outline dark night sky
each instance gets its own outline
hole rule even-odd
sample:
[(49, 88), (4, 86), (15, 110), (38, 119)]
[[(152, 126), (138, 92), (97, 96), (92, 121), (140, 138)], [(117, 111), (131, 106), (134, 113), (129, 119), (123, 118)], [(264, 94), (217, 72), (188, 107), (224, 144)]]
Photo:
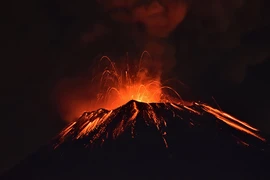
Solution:
[[(84, 72), (91, 63), (92, 55), (86, 53), (90, 48), (92, 53), (100, 53), (98, 49), (90, 45), (88, 49), (79, 44), (82, 34), (91, 29), (93, 24), (103, 22), (93, 3), (85, 0), (79, 2), (57, 0), (59, 1), (48, 0), (32, 1), (33, 0), (19, 1), (9, 1), (9, 6), (4, 10), (6, 19), (2, 34), (3, 44), (1, 79), (2, 86), (1, 91), (1, 138), (0, 165), (0, 173), (4, 170), (9, 168), (42, 145), (47, 142), (65, 126), (65, 122), (61, 120), (59, 113), (54, 108), (50, 94), (56, 82), (63, 77), (77, 76), (80, 71)], [(268, 103), (270, 99), (269, 92), (269, 77), (270, 60), (269, 13), (267, 14), (269, 2), (265, 0), (260, 0), (262, 6), (256, 10), (251, 0), (247, 0), (248, 4), (232, 24), (230, 29), (220, 37), (220, 42), (224, 42), (222, 48), (227, 50), (212, 57), (223, 57), (222, 63), (216, 62), (216, 66), (227, 66), (231, 68), (216, 69), (207, 73), (216, 73), (221, 76), (208, 75), (204, 73), (198, 83), (191, 83), (198, 91), (202, 90), (203, 94), (213, 95), (225, 110), (243, 118), (267, 132), (270, 133), (270, 107)], [(234, 84), (227, 79), (239, 79), (239, 72), (243, 64), (257, 64), (249, 67), (245, 77), (239, 84)], [(202, 53), (200, 57), (196, 57), (197, 50), (189, 50), (195, 54), (192, 58), (207, 61), (208, 54)], [(175, 41), (181, 41), (181, 33), (175, 32)], [(241, 39), (241, 43), (236, 45), (231, 41), (237, 37)], [(201, 64), (195, 60), (189, 67), (196, 68), (196, 63)], [(208, 47), (208, 51), (214, 51), (204, 42), (203, 47)], [(177, 77), (184, 75), (180, 73), (173, 73)], [(254, 61), (265, 60), (261, 64)], [(185, 79), (188, 83), (188, 73)], [(260, 54), (260, 50), (267, 53)], [(221, 71), (232, 72), (227, 74)], [(175, 42), (176, 46), (182, 44)], [(235, 35), (238, 30), (240, 35)], [(208, 83), (207, 77), (211, 79)], [(110, 46), (110, 42), (105, 43)], [(179, 69), (176, 64), (175, 69)], [(228, 74), (232, 76), (228, 78)]]

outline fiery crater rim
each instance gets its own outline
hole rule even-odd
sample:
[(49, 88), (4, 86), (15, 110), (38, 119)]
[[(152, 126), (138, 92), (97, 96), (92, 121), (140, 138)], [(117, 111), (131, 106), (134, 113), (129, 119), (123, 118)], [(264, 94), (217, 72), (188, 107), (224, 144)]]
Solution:
[(82, 114), (96, 112), (101, 110), (109, 112), (109, 111), (113, 111), (123, 107), (124, 106), (135, 103), (138, 104), (144, 105), (147, 104), (154, 105), (152, 104), (162, 105), (160, 104), (165, 105), (173, 105), (171, 104), (175, 105), (180, 106), (182, 105), (187, 106), (197, 105), (196, 104), (195, 102), (178, 101), (180, 102), (160, 102), (162, 101), (156, 102), (146, 102), (132, 99), (127, 102), (115, 108), (109, 109), (101, 107), (94, 110), (88, 111), (84, 111)]

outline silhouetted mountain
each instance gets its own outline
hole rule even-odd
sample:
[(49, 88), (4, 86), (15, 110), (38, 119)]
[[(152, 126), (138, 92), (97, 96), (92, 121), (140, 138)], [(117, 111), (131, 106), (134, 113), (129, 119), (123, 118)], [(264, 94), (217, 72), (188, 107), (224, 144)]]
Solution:
[(75, 122), (66, 127), (55, 139), (12, 169), (4, 174), (1, 179), (93, 179), (174, 179), (269, 179), (268, 166), (269, 158), (268, 154), (269, 150), (265, 137), (254, 128), (225, 113), (204, 104), (196, 103), (188, 105), (167, 103), (143, 103), (131, 101), (126, 104), (114, 110), (109, 111), (104, 109), (85, 113)]

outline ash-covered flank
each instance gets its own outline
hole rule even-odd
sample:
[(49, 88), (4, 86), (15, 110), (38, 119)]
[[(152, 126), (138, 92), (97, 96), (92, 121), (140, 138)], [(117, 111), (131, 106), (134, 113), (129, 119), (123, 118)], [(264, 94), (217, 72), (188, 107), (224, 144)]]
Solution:
[(131, 101), (115, 110), (100, 109), (96, 111), (84, 113), (81, 118), (67, 126), (50, 144), (44, 147), (4, 175), (2, 179), (109, 179), (210, 179), (269, 179), (268, 166), (269, 160), (267, 140), (258, 130), (243, 122), (223, 112), (201, 103), (193, 103), (188, 105), (168, 103), (143, 103), (135, 101)]

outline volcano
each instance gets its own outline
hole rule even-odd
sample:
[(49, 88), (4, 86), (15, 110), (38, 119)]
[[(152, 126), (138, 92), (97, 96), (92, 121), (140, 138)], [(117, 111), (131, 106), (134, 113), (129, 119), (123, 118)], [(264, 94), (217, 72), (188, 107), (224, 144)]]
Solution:
[(132, 100), (116, 109), (112, 110), (101, 109), (91, 112), (86, 112), (76, 121), (70, 124), (57, 136), (51, 142), (4, 174), (1, 179), (109, 179), (179, 179), (255, 179), (269, 179), (267, 164), (270, 160), (268, 154), (269, 150), (265, 135), (261, 134), (258, 130), (226, 113), (202, 103), (175, 104), (171, 103), (145, 103)]

